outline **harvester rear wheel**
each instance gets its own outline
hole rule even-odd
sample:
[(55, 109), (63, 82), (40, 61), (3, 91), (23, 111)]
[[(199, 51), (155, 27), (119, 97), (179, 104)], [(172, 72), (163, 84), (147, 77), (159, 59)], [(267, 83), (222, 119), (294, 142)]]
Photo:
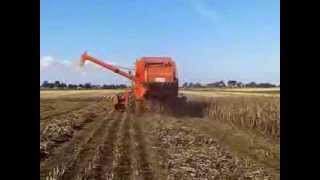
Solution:
[(154, 112), (160, 112), (161, 109), (160, 108), (161, 104), (159, 100), (152, 98), (150, 98), (148, 102), (149, 111)]

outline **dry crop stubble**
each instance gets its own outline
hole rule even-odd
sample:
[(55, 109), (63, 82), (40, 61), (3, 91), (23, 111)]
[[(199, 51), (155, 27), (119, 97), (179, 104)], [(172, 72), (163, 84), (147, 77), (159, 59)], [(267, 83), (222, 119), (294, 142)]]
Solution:
[(275, 139), (280, 139), (280, 99), (276, 97), (224, 97), (222, 98), (218, 97), (210, 100), (210, 104), (208, 110), (208, 114), (209, 118), (213, 120), (218, 121), (229, 123), (240, 128), (252, 130), (257, 132), (267, 137)]

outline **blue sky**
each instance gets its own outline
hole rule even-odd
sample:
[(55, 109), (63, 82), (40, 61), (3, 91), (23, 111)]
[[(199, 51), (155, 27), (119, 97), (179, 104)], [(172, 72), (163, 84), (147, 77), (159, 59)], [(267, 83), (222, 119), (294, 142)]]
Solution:
[(111, 1), (105, 0), (70, 0), (66, 1), (40, 0), (40, 66), (41, 80), (60, 80), (68, 82), (117, 83), (127, 82), (126, 80), (111, 73), (91, 66), (79, 71), (73, 66), (83, 51), (87, 50), (92, 55), (102, 59), (119, 65), (133, 67), (134, 60), (142, 56), (172, 56), (178, 65), (179, 77), (181, 82), (189, 81), (206, 83), (221, 80), (237, 80), (245, 82), (252, 81), (263, 82), (280, 83), (280, 0), (222, 0), (163, 0), (159, 1), (153, 0), (115, 0)]

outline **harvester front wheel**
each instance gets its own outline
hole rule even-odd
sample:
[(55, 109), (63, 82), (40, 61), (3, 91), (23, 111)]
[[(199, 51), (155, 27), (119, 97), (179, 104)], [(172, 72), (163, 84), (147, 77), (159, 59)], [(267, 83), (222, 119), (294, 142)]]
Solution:
[(140, 115), (142, 111), (142, 102), (137, 100), (138, 101), (135, 101), (134, 105), (135, 103), (135, 107), (134, 112), (138, 115)]
[(129, 96), (128, 103), (128, 111), (131, 113), (135, 112), (136, 106), (135, 100), (133, 96)]

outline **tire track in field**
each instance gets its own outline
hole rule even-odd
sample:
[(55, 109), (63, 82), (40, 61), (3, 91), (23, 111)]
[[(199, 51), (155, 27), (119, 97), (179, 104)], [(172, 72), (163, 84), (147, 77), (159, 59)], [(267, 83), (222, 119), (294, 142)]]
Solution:
[[(103, 113), (99, 115), (89, 124), (83, 128), (82, 127), (81, 131), (77, 132), (71, 140), (54, 150), (54, 152), (52, 156), (42, 162), (40, 162), (40, 171), (41, 179), (53, 176), (55, 169), (59, 169), (65, 171), (66, 167), (67, 164), (70, 163), (75, 160), (77, 155), (82, 148), (86, 146), (86, 145), (97, 130), (103, 123), (107, 123), (106, 120), (109, 119), (108, 121), (113, 118), (116, 114), (112, 111), (107, 113)], [(61, 173), (54, 175), (56, 177), (60, 177)], [(103, 119), (103, 116), (107, 116)]]
[(112, 121), (116, 121), (118, 119), (117, 118), (109, 120), (105, 119), (101, 120), (101, 122), (99, 126), (88, 140), (81, 148), (81, 149), (74, 160), (68, 165), (66, 171), (63, 175), (61, 179), (65, 179), (68, 180), (73, 179), (79, 175), (81, 170), (87, 167), (88, 164), (94, 155), (96, 151), (96, 149), (103, 139), (104, 138), (104, 134), (107, 133), (109, 123)]
[(121, 123), (120, 131), (119, 132), (118, 137), (118, 141), (116, 142), (116, 146), (115, 150), (114, 155), (115, 160), (113, 162), (112, 179), (122, 180), (126, 180), (130, 179), (132, 171), (131, 167), (130, 148), (131, 150), (130, 134), (129, 130), (131, 121), (130, 122), (129, 117), (127, 113), (126, 113)]
[[(85, 109), (78, 112), (73, 112), (69, 114), (50, 120), (50, 123), (46, 124), (46, 127), (40, 127), (40, 162), (41, 162), (51, 156), (53, 151), (57, 148), (66, 144), (70, 141), (72, 141), (73, 137), (81, 132), (83, 128), (92, 124), (96, 124), (95, 120), (104, 118), (111, 114), (105, 114), (110, 111), (106, 108), (102, 108), (105, 106), (100, 106), (93, 109)], [(99, 104), (102, 105), (104, 104)]]
[[(111, 179), (112, 177), (112, 166), (113, 162), (115, 159), (115, 154), (114, 154), (116, 142), (117, 140), (117, 136), (119, 132), (119, 125), (122, 120), (123, 119), (116, 118), (111, 124), (107, 131), (108, 131), (106, 136), (104, 138), (104, 142), (97, 149), (97, 154), (95, 155), (96, 159), (93, 162), (93, 166), (92, 170), (89, 174), (88, 180), (89, 179), (97, 179), (95, 180)], [(127, 118), (124, 115), (123, 118)]]
[(92, 104), (82, 106), (77, 108), (67, 110), (67, 111), (60, 112), (58, 113), (52, 114), (46, 117), (42, 117), (40, 121), (40, 134), (42, 134), (43, 130), (51, 123), (53, 119), (65, 118), (71, 116), (75, 113), (78, 114), (85, 114), (89, 112), (90, 112), (90, 108), (93, 108), (94, 106), (99, 107), (94, 103), (90, 103)]
[(155, 178), (151, 168), (151, 164), (148, 160), (148, 154), (146, 148), (147, 143), (146, 142), (144, 138), (144, 135), (141, 128), (140, 124), (139, 119), (132, 119), (132, 117), (131, 116), (133, 132), (132, 130), (133, 149), (133, 154), (135, 159), (135, 163), (134, 168), (136, 172), (134, 180), (135, 179), (151, 180)]

